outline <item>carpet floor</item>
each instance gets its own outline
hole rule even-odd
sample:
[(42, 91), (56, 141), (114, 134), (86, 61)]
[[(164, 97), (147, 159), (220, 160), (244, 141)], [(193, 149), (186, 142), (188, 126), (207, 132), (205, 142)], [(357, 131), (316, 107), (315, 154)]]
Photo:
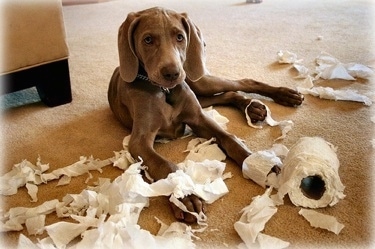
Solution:
[[(157, 5), (188, 13), (191, 18), (200, 28), (207, 44), (207, 66), (211, 74), (228, 78), (251, 78), (277, 86), (298, 87), (304, 80), (294, 78), (297, 74), (291, 65), (277, 63), (276, 54), (279, 50), (288, 50), (296, 53), (310, 69), (315, 67), (315, 58), (322, 52), (327, 52), (344, 63), (355, 62), (375, 67), (374, 34), (374, 1), (366, 0), (319, 1), (305, 0), (265, 0), (259, 4), (246, 4), (245, 0), (210, 0), (194, 1), (152, 0), (136, 1), (114, 0), (92, 4), (66, 5), (63, 9), (70, 55), (69, 60), (73, 99), (72, 103), (52, 108), (44, 106), (33, 89), (3, 97), (3, 105), (1, 125), (1, 151), (2, 165), (0, 173), (4, 174), (24, 159), (35, 162), (40, 155), (43, 163), (49, 163), (51, 170), (69, 165), (77, 161), (82, 155), (105, 159), (113, 156), (113, 151), (121, 150), (123, 137), (130, 133), (114, 118), (107, 101), (107, 87), (114, 68), (118, 65), (117, 44), (117, 29), (129, 13)], [(345, 226), (339, 235), (321, 229), (313, 228), (298, 213), (300, 208), (293, 205), (286, 196), (284, 205), (278, 207), (278, 211), (266, 225), (265, 233), (290, 242), (290, 248), (370, 248), (374, 240), (373, 216), (374, 212), (373, 170), (374, 162), (374, 105), (368, 106), (357, 102), (325, 100), (307, 95), (303, 104), (295, 109), (278, 105), (268, 99), (257, 96), (269, 106), (276, 120), (291, 119), (296, 125), (281, 142), (289, 148), (302, 136), (320, 136), (337, 147), (337, 153), (340, 163), (339, 175), (345, 187), (346, 197), (333, 207), (320, 208), (319, 212), (335, 216)], [(241, 169), (228, 159), (225, 172), (233, 172), (233, 177), (225, 181), (230, 191), (227, 195), (207, 207), (208, 227), (203, 233), (197, 234), (202, 240), (195, 241), (198, 248), (236, 247), (241, 241), (233, 226), (240, 217), (240, 211), (251, 202), (253, 197), (264, 193), (264, 189), (253, 182), (242, 178)], [(92, 180), (85, 184), (87, 175), (73, 178), (69, 185), (56, 187), (56, 181), (39, 186), (38, 202), (32, 204), (25, 188), (20, 188), (15, 196), (0, 196), (4, 210), (17, 206), (32, 207), (52, 199), (62, 199), (67, 193), (78, 193), (102, 177), (114, 179), (123, 172), (111, 166), (106, 166), (102, 173), (94, 172)], [(266, 126), (262, 129), (255, 129), (247, 126), (244, 114), (230, 107), (216, 107), (218, 111), (229, 119), (228, 130), (245, 141), (246, 145), (253, 151), (263, 150), (271, 147), (280, 133), (279, 128)], [(141, 213), (139, 225), (155, 235), (160, 225), (154, 220), (155, 216), (168, 224), (175, 221), (165, 198), (159, 197), (150, 199), (150, 206)], [(337, 89), (354, 89), (374, 100), (374, 78), (367, 80), (358, 79), (354, 81), (336, 80), (319, 80), (316, 84)], [(154, 145), (157, 151), (175, 163), (182, 161), (186, 155), (184, 151), (190, 138)], [(2, 244), (8, 248), (16, 244), (20, 232), (8, 232), (1, 235)], [(47, 216), (47, 225), (59, 220), (53, 213)], [(25, 228), (21, 233), (28, 235)], [(36, 236), (29, 236), (35, 242)]]

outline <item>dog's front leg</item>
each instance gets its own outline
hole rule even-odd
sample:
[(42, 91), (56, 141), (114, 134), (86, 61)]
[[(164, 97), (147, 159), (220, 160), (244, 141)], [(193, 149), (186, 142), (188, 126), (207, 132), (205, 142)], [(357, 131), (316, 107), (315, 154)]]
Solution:
[[(158, 180), (166, 178), (169, 174), (177, 170), (177, 166), (173, 163), (167, 160), (160, 155), (154, 150), (153, 145), (156, 135), (156, 133), (149, 132), (149, 133), (141, 132), (140, 129), (133, 129), (131, 137), (129, 143), (129, 151), (135, 158), (141, 157), (143, 161), (144, 165), (148, 166), (147, 172), (154, 180)], [(205, 204), (203, 200), (198, 197), (194, 195), (189, 195), (179, 200), (186, 206), (189, 211), (198, 213), (205, 212)], [(173, 213), (176, 219), (190, 223), (196, 222), (196, 218), (192, 215), (190, 213), (186, 213), (172, 203), (170, 203)]]
[(242, 166), (243, 161), (252, 153), (235, 135), (229, 133), (224, 130), (214, 121), (210, 118), (206, 116), (202, 111), (200, 114), (196, 115), (193, 121), (189, 125), (197, 136), (202, 137), (208, 139), (215, 137), (218, 144), (225, 152), (225, 153), (237, 163), (237, 165)]
[(156, 132), (151, 132), (145, 133), (140, 131), (136, 129), (133, 129), (129, 143), (129, 151), (134, 158), (139, 158), (139, 157), (143, 160), (143, 164), (147, 167), (147, 172), (155, 181), (166, 178), (169, 174), (177, 170), (177, 166), (171, 162), (170, 162), (164, 158), (154, 150), (153, 146), (156, 135)]

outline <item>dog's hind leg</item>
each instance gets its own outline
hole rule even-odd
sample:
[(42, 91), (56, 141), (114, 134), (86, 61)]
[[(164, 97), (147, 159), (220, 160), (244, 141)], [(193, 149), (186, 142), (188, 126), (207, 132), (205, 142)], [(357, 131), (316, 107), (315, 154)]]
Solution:
[(217, 94), (233, 91), (233, 92), (240, 91), (259, 94), (273, 99), (277, 103), (287, 106), (296, 106), (302, 104), (303, 100), (303, 95), (292, 89), (284, 87), (275, 87), (264, 83), (249, 79), (233, 80), (229, 80), (214, 76), (209, 75), (205, 75), (196, 82), (190, 81), (188, 78), (187, 81), (190, 87), (197, 96), (213, 96)]
[(208, 96), (196, 96), (199, 102), (203, 108), (216, 105), (229, 105), (234, 106), (244, 113), (246, 110), (252, 122), (256, 123), (258, 121), (262, 121), (266, 118), (267, 112), (265, 106), (257, 102), (252, 102), (250, 105), (251, 99), (247, 98), (241, 94), (237, 92), (226, 92), (212, 96), (206, 97)]

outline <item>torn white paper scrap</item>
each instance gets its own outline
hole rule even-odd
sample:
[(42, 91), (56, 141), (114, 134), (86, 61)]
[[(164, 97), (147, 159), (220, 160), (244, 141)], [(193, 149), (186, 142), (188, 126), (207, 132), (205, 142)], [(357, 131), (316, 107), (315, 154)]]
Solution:
[(41, 215), (36, 216), (26, 219), (25, 224), (26, 227), (29, 235), (39, 235), (43, 233), (45, 224), (45, 220), (46, 216), (45, 214), (41, 214)]
[(308, 77), (310, 73), (310, 70), (305, 66), (301, 64), (303, 63), (297, 62), (293, 64), (293, 67), (297, 70), (298, 74), (295, 78), (299, 79), (303, 79)]
[(44, 182), (56, 179), (58, 179), (62, 176), (74, 177), (82, 175), (92, 170), (98, 170), (100, 173), (102, 167), (112, 164), (112, 160), (111, 159), (101, 160), (95, 160), (92, 156), (87, 158), (88, 157), (81, 156), (79, 161), (76, 162), (68, 166), (54, 170), (50, 173), (41, 174), (43, 175), (41, 177)]
[(155, 216), (156, 221), (160, 224), (160, 228), (157, 234), (157, 236), (161, 236), (163, 237), (170, 238), (175, 236), (178, 235), (182, 237), (187, 240), (191, 240), (192, 236), (193, 237), (198, 240), (201, 239), (193, 234), (197, 232), (202, 232), (207, 228), (206, 226), (199, 229), (192, 229), (191, 227), (184, 223), (180, 222), (174, 222), (169, 225), (166, 224), (156, 217)]
[(125, 170), (132, 164), (136, 162), (132, 156), (131, 156), (130, 152), (125, 150), (120, 150), (122, 151), (115, 152), (115, 158), (114, 156), (113, 166), (117, 167), (123, 170)]
[(329, 54), (325, 52), (321, 52), (319, 56), (316, 57), (316, 63), (321, 66), (322, 65), (326, 65), (328, 68), (328, 66), (340, 63), (340, 61), (336, 58)]
[(200, 184), (206, 184), (207, 182), (211, 182), (217, 179), (222, 178), (224, 170), (225, 170), (225, 163), (217, 160), (205, 160), (201, 162), (196, 162), (189, 160), (185, 161), (185, 162), (178, 164), (178, 167), (183, 170), (186, 174), (190, 176), (195, 183)]
[(319, 137), (303, 137), (298, 140), (290, 149), (283, 163), (283, 166), (279, 178), (280, 186), (276, 195), (272, 197), (277, 204), (282, 204), (284, 195), (288, 194), (290, 199), (294, 205), (299, 206), (313, 208), (332, 206), (345, 197), (343, 192), (345, 188), (341, 181), (338, 173), (339, 167), (339, 161), (336, 154), (336, 148), (331, 144)]
[(303, 60), (297, 60), (297, 55), (295, 53), (285, 50), (279, 50), (277, 53), (277, 59), (280, 64), (292, 64), (296, 62), (300, 62)]
[(58, 222), (50, 225), (45, 228), (48, 233), (48, 234), (53, 241), (57, 248), (63, 248), (70, 242), (75, 238), (79, 236), (85, 231), (87, 230), (89, 226), (85, 224), (78, 223), (78, 224), (74, 223), (66, 222), (61, 221), (63, 222)]
[(303, 216), (310, 224), (313, 227), (325, 229), (332, 232), (336, 234), (339, 234), (344, 227), (343, 223), (338, 222), (336, 218), (332, 216), (319, 213), (319, 212), (312, 210), (304, 209), (302, 208), (299, 212), (299, 214)]
[(20, 248), (35, 249), (41, 249), (42, 247), (38, 245), (33, 243), (31, 240), (21, 233), (18, 240), (18, 244), (17, 248), (22, 249)]
[(245, 159), (242, 165), (242, 171), (244, 178), (252, 180), (264, 188), (269, 184), (268, 179), (269, 174), (270, 176), (271, 169), (275, 166), (281, 167), (282, 165), (280, 158), (276, 155), (274, 151), (270, 150), (265, 150), (263, 151), (259, 151), (252, 154)]
[(222, 115), (216, 110), (211, 106), (203, 109), (205, 114), (212, 119), (221, 127), (225, 130), (227, 129), (227, 124), (229, 121), (226, 117)]
[(259, 233), (257, 239), (258, 244), (260, 249), (271, 249), (269, 248), (276, 249), (281, 249), (289, 247), (290, 243), (286, 241), (280, 239), (263, 233)]
[(329, 87), (314, 87), (310, 89), (305, 88), (297, 87), (297, 89), (300, 93), (304, 94), (308, 94), (325, 99), (333, 100), (350, 101), (361, 102), (368, 106), (372, 105), (372, 100), (368, 97), (364, 95), (358, 93), (357, 91), (349, 89), (343, 90), (335, 90)]
[(342, 63), (336, 58), (327, 53), (323, 52), (315, 59), (318, 66), (316, 70), (319, 76), (324, 79), (334, 79), (355, 80), (356, 77), (360, 78), (367, 79), (374, 75), (374, 71), (368, 67), (364, 65), (357, 63), (348, 63), (346, 64)]
[(129, 136), (125, 136), (122, 143), (123, 147), (123, 150), (114, 152), (115, 156), (113, 159), (113, 166), (117, 167), (123, 170), (125, 170), (132, 164), (136, 163), (136, 161), (132, 156), (129, 151), (129, 143), (131, 136), (132, 135), (127, 135)]
[[(234, 228), (244, 242), (247, 248), (252, 248), (261, 242), (265, 243), (264, 238), (262, 237), (260, 232), (264, 229), (265, 225), (268, 221), (277, 211), (277, 209), (273, 202), (269, 197), (272, 190), (272, 187), (266, 190), (264, 194), (254, 197), (252, 202), (240, 212), (244, 212), (243, 213), (239, 221), (234, 224)], [(286, 242), (277, 239), (272, 241), (276, 243), (272, 245), (268, 248), (285, 248)], [(268, 242), (272, 242), (269, 239)], [(261, 236), (259, 239), (259, 235)]]
[(28, 161), (24, 160), (20, 163), (13, 166), (12, 170), (0, 177), (0, 194), (5, 195), (13, 195), (17, 193), (19, 187), (25, 186), (27, 182), (28, 183), (39, 184), (43, 182), (40, 178), (42, 173), (49, 169), (49, 164), (41, 164), (40, 158), (38, 158), (36, 165), (35, 165)]
[(336, 79), (351, 80), (355, 80), (355, 78), (350, 75), (345, 67), (342, 63), (336, 63), (338, 64), (328, 65), (322, 65), (316, 68), (316, 71), (320, 73), (318, 73), (319, 77), (320, 77), (324, 79)]
[(141, 229), (139, 225), (133, 223), (127, 222), (125, 216), (122, 219), (116, 222), (111, 221), (107, 221), (99, 225), (99, 227), (94, 229), (88, 230), (82, 234), (83, 239), (72, 248), (132, 248), (139, 249), (147, 247), (150, 248), (170, 249), (181, 248), (196, 248), (192, 241), (189, 227), (187, 225), (185, 232), (180, 225), (180, 229), (168, 228), (166, 232), (161, 235), (154, 236), (148, 231)]
[(188, 152), (190, 153), (186, 156), (185, 161), (188, 160), (199, 162), (206, 160), (215, 160), (222, 161), (226, 159), (226, 155), (219, 147), (215, 142), (215, 141), (214, 137), (209, 140), (208, 140), (201, 138), (194, 138), (188, 143), (187, 148), (184, 152)]
[(38, 187), (34, 184), (30, 183), (26, 183), (26, 187), (28, 191), (29, 196), (32, 198), (31, 202), (37, 202), (38, 198), (37, 199)]
[(253, 102), (257, 102), (265, 106), (267, 112), (266, 117), (264, 121), (257, 123), (266, 123), (271, 126), (279, 126), (281, 130), (282, 134), (281, 136), (275, 139), (275, 141), (285, 138), (288, 132), (291, 131), (294, 125), (293, 121), (289, 120), (284, 120), (279, 122), (274, 120), (271, 115), (271, 111), (270, 111), (269, 107), (259, 100), (255, 99), (252, 99), (248, 106), (245, 109), (245, 114), (248, 125), (254, 128), (262, 128), (262, 125), (257, 125), (252, 123), (250, 116), (249, 116), (247, 111), (249, 107)]
[(364, 65), (356, 63), (348, 63), (344, 65), (350, 75), (356, 78), (359, 78), (368, 79), (374, 75), (374, 71), (370, 68)]
[(54, 212), (59, 202), (58, 200), (51, 200), (44, 203), (36, 207), (31, 208), (21, 207), (16, 207), (12, 208), (1, 217), (0, 232), (15, 231), (21, 231), (23, 228), (22, 224), (25, 224), (26, 220), (37, 216), (42, 215), (48, 214)]
[(309, 89), (313, 87), (314, 87), (314, 82), (315, 78), (310, 75), (308, 75), (304, 81), (297, 87), (297, 91), (299, 91), (298, 89), (301, 88), (305, 89)]
[(279, 126), (282, 134), (280, 134), (282, 135), (274, 140), (274, 141), (281, 140), (279, 139), (284, 139), (286, 137), (287, 133), (289, 133), (292, 129), (294, 125), (294, 122), (290, 120), (283, 120), (279, 122)]

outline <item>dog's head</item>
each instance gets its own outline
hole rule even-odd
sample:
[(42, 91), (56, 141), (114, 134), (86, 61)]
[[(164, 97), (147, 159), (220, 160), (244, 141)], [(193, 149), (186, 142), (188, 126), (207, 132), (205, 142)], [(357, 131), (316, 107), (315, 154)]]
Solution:
[(144, 68), (147, 73), (150, 80), (161, 87), (172, 88), (183, 81), (187, 76), (190, 80), (195, 81), (202, 77), (206, 73), (204, 58), (204, 42), (199, 30), (191, 21), (186, 14), (180, 14), (173, 11), (160, 8), (154, 8), (134, 13), (130, 13), (119, 29), (118, 39), (118, 43), (120, 66), (120, 75), (125, 82), (133, 82), (137, 75), (140, 65)]

